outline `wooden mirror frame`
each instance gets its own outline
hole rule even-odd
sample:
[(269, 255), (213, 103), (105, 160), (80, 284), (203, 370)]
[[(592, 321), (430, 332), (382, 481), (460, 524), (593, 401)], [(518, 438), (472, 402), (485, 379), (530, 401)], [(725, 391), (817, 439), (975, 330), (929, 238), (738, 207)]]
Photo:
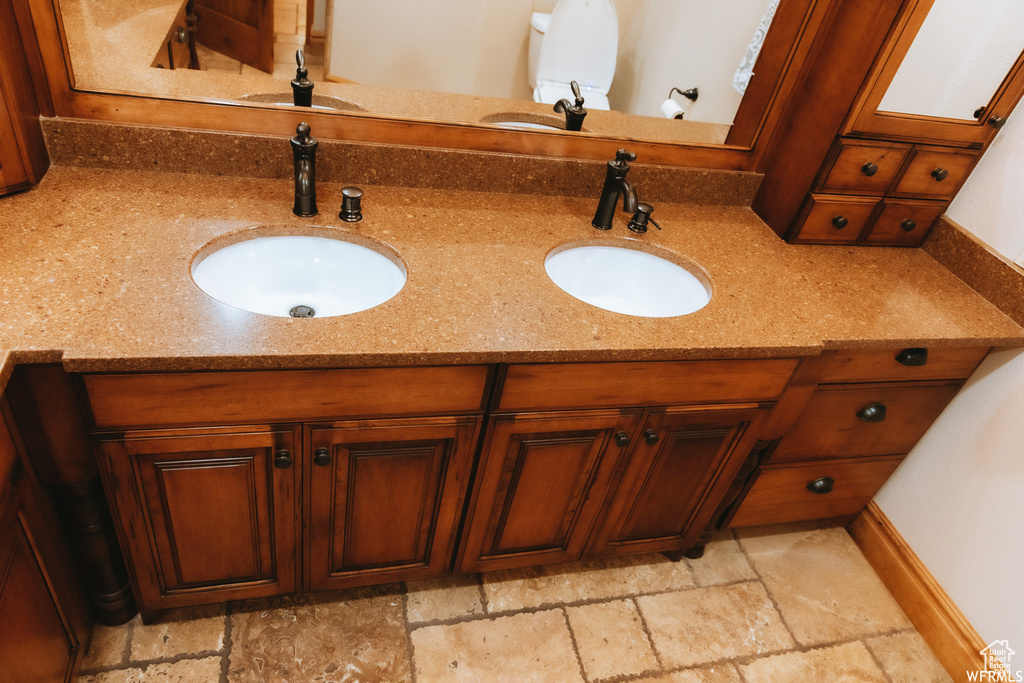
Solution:
[(885, 42), (891, 48), (879, 55), (844, 127), (843, 134), (924, 142), (936, 142), (976, 147), (982, 147), (992, 140), (998, 129), (988, 124), (990, 116), (1007, 117), (1024, 94), (1024, 51), (1018, 58), (1001, 83), (980, 120), (962, 120), (903, 113), (879, 111), (879, 106), (926, 18), (935, 0), (908, 0)]
[(740, 170), (755, 170), (767, 144), (783, 117), (787, 104), (805, 77), (821, 31), (828, 25), (840, 0), (791, 0), (781, 6), (773, 24), (786, 29), (768, 34), (759, 63), (725, 145), (695, 144), (633, 139), (599, 135), (503, 130), (481, 125), (420, 120), (405, 120), (354, 114), (296, 112), (270, 107), (248, 106), (226, 101), (185, 101), (157, 96), (92, 92), (74, 89), (59, 11), (54, 0), (27, 0), (31, 24), (35, 30), (37, 55), (29, 55), (46, 75), (46, 84), (40, 86), (44, 115), (238, 133), (288, 135), (300, 119), (309, 123), (319, 138), (581, 159), (608, 159), (619, 147), (627, 146), (646, 163)]

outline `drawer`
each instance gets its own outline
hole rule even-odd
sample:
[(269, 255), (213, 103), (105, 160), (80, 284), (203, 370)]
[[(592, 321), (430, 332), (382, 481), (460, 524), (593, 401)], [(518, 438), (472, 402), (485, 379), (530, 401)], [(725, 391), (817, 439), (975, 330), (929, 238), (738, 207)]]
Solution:
[(805, 212), (805, 217), (799, 225), (798, 231), (790, 241), (797, 242), (856, 243), (861, 232), (867, 224), (873, 213), (878, 202), (876, 198), (854, 197), (846, 197), (835, 195), (811, 194)]
[(532, 411), (556, 409), (599, 408), (771, 400), (780, 397), (798, 363), (798, 359), (769, 359), (765, 360), (744, 360), (559, 364), (520, 364), (508, 366), (495, 411)]
[(918, 146), (912, 151), (910, 160), (891, 195), (930, 197), (946, 199), (952, 198), (980, 155), (980, 151)]
[[(5, 502), (8, 486), (12, 483), (18, 460), (15, 444), (5, 422), (3, 414), (0, 412), (0, 507)], [(0, 401), (1, 405), (6, 401)]]
[(140, 374), (118, 375), (83, 375), (82, 379), (91, 409), (94, 427), (102, 428), (210, 424), (244, 424), (341, 418), (471, 413), (483, 411), (491, 366), (434, 367)]
[(944, 211), (949, 204), (943, 201), (884, 199), (881, 211), (871, 228), (865, 240), (868, 244), (881, 244), (907, 246), (919, 246), (935, 221)]
[[(730, 522), (729, 527), (746, 527), (854, 515), (868, 503), (902, 461), (901, 457), (821, 461), (762, 468)], [(808, 488), (811, 483), (827, 479), (831, 479), (831, 486), (826, 485), (814, 492)]]
[(863, 385), (820, 385), (813, 393), (797, 421), (768, 457), (771, 463), (802, 461), (833, 457), (904, 454), (915, 445), (957, 392), (962, 381), (925, 382), (906, 385), (887, 383)]
[(837, 145), (836, 157), (819, 187), (822, 192), (834, 192), (881, 196), (886, 192), (898, 174), (911, 149), (911, 145), (899, 143), (839, 139)]
[(965, 379), (970, 376), (988, 353), (989, 347), (967, 348), (917, 348), (840, 350), (830, 353), (831, 359), (826, 366), (820, 381), (826, 383), (883, 381)]

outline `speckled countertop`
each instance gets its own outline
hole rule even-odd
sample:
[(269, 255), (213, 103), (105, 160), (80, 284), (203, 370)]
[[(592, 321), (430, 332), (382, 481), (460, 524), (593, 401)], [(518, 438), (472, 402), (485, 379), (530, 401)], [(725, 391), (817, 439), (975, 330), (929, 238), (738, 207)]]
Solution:
[[(0, 385), (14, 360), (62, 358), (69, 371), (95, 371), (281, 368), (498, 362), (716, 358), (813, 355), (825, 348), (918, 345), (1022, 345), (1024, 331), (926, 254), (916, 249), (786, 245), (746, 207), (658, 201), (655, 212), (664, 230), (637, 237), (625, 230), (625, 215), (618, 212), (614, 229), (606, 235), (589, 226), (597, 197), (488, 192), (364, 184), (363, 222), (343, 224), (335, 213), (342, 183), (319, 182), (320, 216), (302, 219), (293, 215), (291, 178), (260, 178), (54, 166), (36, 189), (0, 199), (0, 248), (5, 262), (0, 291)], [(402, 255), (410, 275), (406, 286), (393, 300), (364, 312), (332, 318), (292, 319), (246, 313), (210, 298), (190, 280), (193, 254), (216, 237), (257, 226), (279, 231), (306, 231), (316, 226), (385, 243)], [(544, 274), (544, 255), (561, 244), (589, 240), (634, 242), (637, 246), (701, 265), (713, 286), (710, 305), (689, 316), (660, 319), (629, 317), (591, 307), (562, 292)]]

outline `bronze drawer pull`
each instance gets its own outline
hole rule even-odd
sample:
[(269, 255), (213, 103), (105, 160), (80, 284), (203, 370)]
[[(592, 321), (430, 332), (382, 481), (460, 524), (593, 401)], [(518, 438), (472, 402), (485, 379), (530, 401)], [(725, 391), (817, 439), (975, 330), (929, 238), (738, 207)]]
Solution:
[(903, 365), (913, 367), (926, 365), (928, 357), (927, 348), (908, 348), (901, 351), (896, 357), (896, 361)]
[(917, 222), (909, 218), (903, 220), (900, 224), (901, 229), (906, 232), (910, 232), (914, 230), (917, 226)]
[(876, 174), (878, 170), (878, 165), (872, 162), (866, 162), (861, 168), (863, 174), (870, 177)]
[(322, 447), (317, 449), (314, 453), (313, 463), (317, 466), (326, 466), (330, 464), (332, 460), (330, 452), (327, 448)]
[(653, 429), (648, 429), (644, 431), (643, 435), (646, 443), (652, 445), (658, 443), (659, 439), (657, 432)]
[(935, 169), (931, 172), (931, 176), (936, 179), (936, 181), (940, 182), (944, 180), (948, 177), (948, 170), (944, 169), (940, 167)]
[(808, 483), (806, 487), (809, 492), (816, 494), (826, 494), (831, 492), (834, 487), (834, 478), (827, 476), (815, 480)]
[(627, 447), (630, 443), (630, 437), (623, 431), (619, 431), (621, 432), (616, 433), (614, 438), (617, 446), (621, 448)]
[(883, 422), (886, 418), (887, 409), (885, 405), (880, 403), (874, 403), (865, 407), (857, 412), (857, 417), (865, 422), (874, 423)]
[(1000, 116), (994, 115), (987, 120), (990, 126), (997, 130), (1003, 127), (1006, 122), (1006, 118)]
[(840, 214), (832, 219), (832, 223), (837, 229), (841, 229), (845, 228), (848, 224), (849, 220)]
[(276, 468), (283, 469), (289, 468), (293, 463), (292, 456), (288, 450), (280, 450), (276, 452), (274, 459), (274, 465)]

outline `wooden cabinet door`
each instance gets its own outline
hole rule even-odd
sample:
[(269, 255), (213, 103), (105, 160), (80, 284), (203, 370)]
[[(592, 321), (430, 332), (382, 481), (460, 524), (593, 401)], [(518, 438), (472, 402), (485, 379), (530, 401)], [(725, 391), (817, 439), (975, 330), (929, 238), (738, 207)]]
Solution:
[(308, 520), (306, 535), (308, 583), (311, 589), (323, 589), (438, 576), (448, 572), (472, 466), (473, 453), (482, 417), (462, 417), (346, 422), (306, 426), (306, 455)]
[(588, 557), (688, 549), (704, 529), (756, 440), (758, 428), (769, 409), (747, 405), (721, 408), (671, 408), (651, 412), (639, 432), (636, 446), (611, 497), (606, 514), (589, 546)]
[(579, 558), (606, 495), (611, 475), (629, 443), (619, 443), (615, 437), (620, 431), (634, 439), (639, 410), (605, 410), (568, 413), (547, 413), (500, 415), (494, 417), (485, 440), (473, 498), (467, 518), (457, 571), (467, 572), (543, 564)]
[(105, 473), (123, 546), (129, 555), (141, 609), (150, 610), (296, 591), (296, 531), (300, 514), (296, 498), (301, 468), (298, 463), (299, 426), (260, 427), (129, 433), (125, 438), (100, 442), (100, 463)]

